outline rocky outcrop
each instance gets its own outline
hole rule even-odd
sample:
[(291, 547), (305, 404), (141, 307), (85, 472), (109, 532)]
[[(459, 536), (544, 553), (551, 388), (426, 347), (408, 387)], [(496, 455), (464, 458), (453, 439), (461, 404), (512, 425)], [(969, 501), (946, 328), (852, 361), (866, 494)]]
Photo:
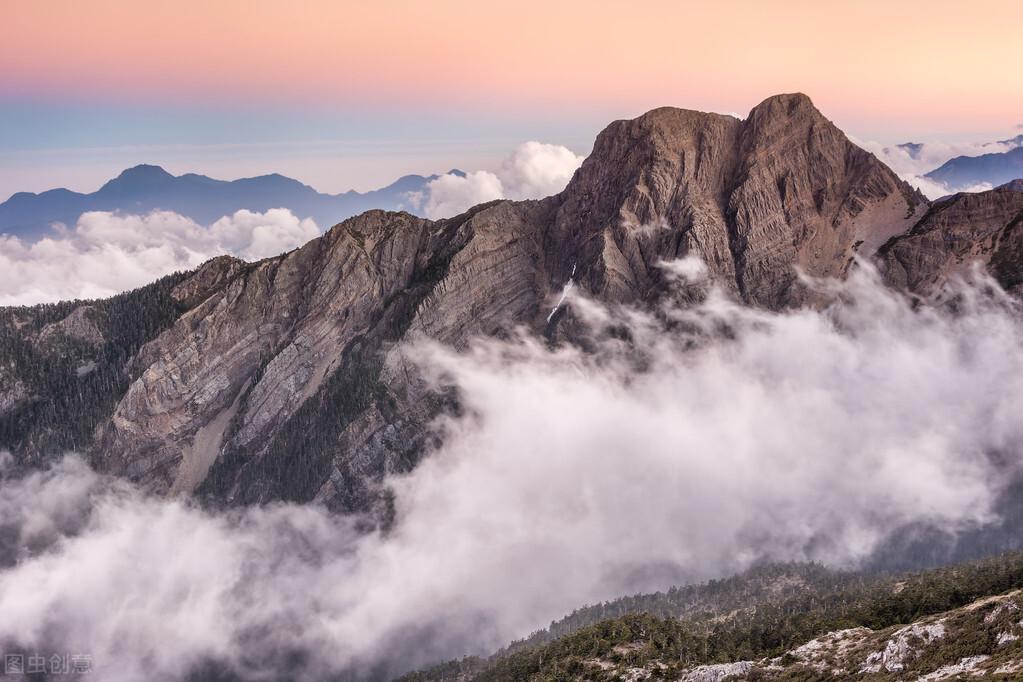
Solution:
[(211, 296), (250, 266), (240, 259), (229, 256), (222, 256), (210, 260), (202, 265), (184, 281), (173, 288), (171, 292), (171, 297), (182, 305), (192, 308)]
[(90, 305), (82, 305), (77, 307), (68, 315), (60, 321), (48, 324), (41, 329), (37, 340), (41, 343), (53, 343), (63, 339), (74, 339), (96, 347), (104, 343), (104, 338), (95, 321), (96, 309)]
[[(1023, 667), (1023, 647), (1019, 643), (1023, 625), (1019, 618), (1019, 591), (982, 599), (965, 606), (920, 619), (908, 625), (875, 630), (863, 626), (828, 632), (776, 656), (759, 659), (701, 665), (672, 671), (675, 660), (656, 657), (628, 670), (633, 680), (676, 679), (685, 682), (724, 682), (728, 680), (784, 680), (803, 679), (826, 680), (875, 680), (888, 682), (978, 679), (1018, 679)], [(565, 675), (566, 680), (591, 679), (598, 670), (610, 676), (620, 675), (622, 664), (611, 656), (586, 660), (583, 672)], [(467, 674), (466, 679), (485, 679), (484, 674), (476, 677)]]
[(28, 390), (26, 384), (16, 375), (16, 368), (10, 367), (0, 367), (0, 415), (4, 415), (28, 398)]
[[(880, 245), (903, 257), (891, 237), (905, 234), (928, 209), (928, 203), (870, 154), (856, 147), (801, 94), (770, 97), (744, 119), (665, 107), (607, 127), (596, 140), (593, 151), (563, 193), (540, 201), (493, 202), (448, 220), (432, 222), (403, 213), (371, 211), (337, 225), (321, 237), (288, 254), (251, 264), (224, 256), (165, 286), (175, 318), (155, 321), (123, 367), (126, 389), (115, 395), (90, 444), (95, 464), (165, 493), (195, 493), (224, 503), (319, 499), (336, 508), (353, 509), (388, 503), (375, 485), (386, 473), (412, 468), (432, 443), (426, 424), (451, 398), (429, 393), (398, 350), (420, 334), (457, 347), (474, 335), (494, 334), (521, 324), (555, 339), (571, 334), (571, 317), (551, 309), (568, 281), (605, 301), (643, 304), (655, 301), (666, 289), (662, 261), (698, 255), (723, 287), (750, 304), (778, 308), (808, 303), (810, 296), (799, 284), (797, 269), (816, 276), (843, 276), (856, 255), (870, 257)], [(900, 280), (911, 289), (928, 279), (922, 263)], [(111, 365), (103, 361), (86, 379), (104, 387)], [(918, 234), (934, 221), (933, 210), (909, 234)]]
[(861, 673), (877, 673), (883, 670), (894, 672), (902, 671), (918, 656), (921, 645), (931, 644), (943, 638), (946, 633), (945, 621), (939, 620), (935, 622), (913, 624), (899, 629), (890, 635), (879, 650), (871, 652), (866, 658), (860, 670)]
[(965, 275), (976, 265), (988, 267), (1006, 289), (1017, 290), (1023, 282), (1023, 227), (1023, 194), (1006, 187), (974, 194), (963, 193), (934, 204), (927, 213), (908, 233), (894, 237), (879, 250), (878, 259), (887, 281), (892, 285), (923, 295), (932, 294), (951, 277)]
[(700, 256), (720, 282), (748, 302), (775, 308), (802, 303), (806, 293), (798, 288), (796, 268), (816, 276), (841, 276), (856, 254), (869, 257), (889, 237), (906, 231), (926, 208), (926, 201), (870, 154), (855, 146), (801, 94), (774, 96), (754, 108), (747, 119), (668, 108), (654, 110), (634, 120), (612, 123), (597, 139), (593, 151), (563, 194), (554, 228), (548, 236), (549, 268), (565, 278), (572, 264), (580, 263), (588, 289), (611, 301), (647, 299), (664, 288), (658, 262), (691, 254)]
[[(685, 673), (680, 682), (723, 682), (727, 680), (741, 679), (753, 670), (754, 663), (750, 661), (738, 661), (738, 662), (714, 664), (699, 666)], [(650, 676), (643, 669), (636, 679), (645, 679)]]
[(406, 214), (370, 212), (334, 228), (328, 234), (287, 255), (242, 268), (229, 259), (211, 263), (174, 290), (173, 295), (197, 300), (208, 294), (156, 340), (142, 348), (130, 367), (137, 375), (100, 437), (101, 462), (108, 468), (145, 480), (158, 490), (181, 489), (178, 471), (195, 463), (182, 460), (185, 452), (196, 460), (213, 460), (229, 437), (233, 446), (259, 453), (282, 425), (337, 369), (347, 350), (407, 295), (417, 275), (450, 244), (452, 231)]

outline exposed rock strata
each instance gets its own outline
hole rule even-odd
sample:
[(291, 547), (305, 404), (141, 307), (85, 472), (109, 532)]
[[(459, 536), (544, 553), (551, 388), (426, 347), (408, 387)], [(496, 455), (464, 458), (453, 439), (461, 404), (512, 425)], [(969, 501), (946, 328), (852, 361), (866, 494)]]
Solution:
[(974, 194), (962, 193), (936, 204), (908, 233), (895, 237), (882, 247), (878, 255), (888, 283), (924, 295), (932, 294), (944, 282), (956, 275), (965, 275), (976, 265), (987, 266), (1005, 288), (1018, 289), (1023, 281), (1023, 193), (1005, 187)]

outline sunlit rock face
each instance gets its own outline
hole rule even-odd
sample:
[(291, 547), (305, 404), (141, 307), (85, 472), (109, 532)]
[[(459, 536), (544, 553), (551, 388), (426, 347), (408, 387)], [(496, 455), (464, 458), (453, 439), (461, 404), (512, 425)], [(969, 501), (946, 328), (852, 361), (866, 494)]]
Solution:
[(908, 232), (894, 238), (882, 248), (879, 259), (888, 280), (893, 285), (924, 294), (931, 294), (952, 276), (965, 275), (976, 265), (986, 266), (1006, 289), (1018, 291), (1023, 279), (1023, 194), (1011, 185), (980, 193), (962, 193), (935, 203), (923, 218)]
[(907, 230), (927, 202), (871, 155), (853, 144), (801, 94), (774, 96), (754, 108), (747, 119), (668, 108), (654, 110), (634, 120), (614, 122), (597, 139), (593, 152), (563, 194), (549, 253), (565, 261), (575, 246), (590, 265), (584, 277), (594, 292), (618, 300), (649, 296), (664, 283), (653, 266), (659, 261), (691, 254), (701, 256), (716, 277), (748, 302), (776, 308), (802, 302), (804, 294), (797, 285), (795, 267), (816, 276), (842, 276), (855, 255), (870, 256), (887, 238)]

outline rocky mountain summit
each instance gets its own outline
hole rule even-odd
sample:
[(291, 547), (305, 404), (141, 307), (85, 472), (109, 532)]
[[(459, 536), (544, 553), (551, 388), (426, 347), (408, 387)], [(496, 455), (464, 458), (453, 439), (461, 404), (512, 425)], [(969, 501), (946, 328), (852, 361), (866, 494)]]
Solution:
[(989, 264), (1009, 287), (1017, 286), (1021, 194), (999, 191), (958, 197), (933, 207), (872, 155), (854, 145), (801, 94), (771, 96), (744, 119), (672, 108), (656, 109), (634, 120), (613, 122), (598, 136), (592, 152), (563, 193), (542, 200), (483, 204), (449, 220), (429, 221), (404, 213), (371, 211), (347, 220), (295, 251), (252, 264), (225, 257), (109, 301), (0, 310), (0, 444), (26, 465), (68, 448), (87, 450), (97, 466), (167, 494), (196, 493), (218, 502), (323, 501), (336, 509), (362, 509), (382, 501), (375, 486), (385, 473), (412, 468), (431, 444), (425, 427), (447, 398), (429, 393), (398, 351), (420, 334), (457, 347), (474, 335), (496, 334), (518, 324), (555, 339), (571, 331), (571, 314), (550, 311), (568, 281), (606, 302), (648, 305), (663, 295), (667, 284), (661, 261), (699, 255), (719, 284), (748, 304), (777, 309), (813, 302), (796, 273), (842, 277), (857, 258), (878, 256), (892, 284), (925, 294), (973, 258)]
[(805, 95), (784, 95), (770, 98), (753, 109), (747, 119), (667, 108), (654, 110), (634, 120), (614, 122), (598, 136), (592, 153), (561, 196), (548, 250), (558, 249), (560, 272), (570, 262), (585, 263), (589, 290), (611, 301), (629, 301), (653, 296), (664, 285), (655, 263), (692, 253), (701, 257), (718, 280), (748, 302), (777, 308), (800, 303), (805, 295), (796, 285), (795, 266), (819, 276), (841, 276), (855, 254), (869, 255), (888, 238), (907, 230), (927, 202), (870, 154), (858, 148), (816, 110)]

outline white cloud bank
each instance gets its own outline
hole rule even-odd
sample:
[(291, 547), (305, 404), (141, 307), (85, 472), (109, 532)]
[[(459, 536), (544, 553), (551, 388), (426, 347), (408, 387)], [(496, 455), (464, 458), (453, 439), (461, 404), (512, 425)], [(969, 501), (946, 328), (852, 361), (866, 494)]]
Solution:
[(90, 212), (82, 214), (73, 228), (60, 230), (57, 235), (28, 244), (15, 237), (0, 234), (0, 305), (30, 304), (76, 298), (100, 298), (143, 285), (171, 272), (193, 268), (212, 257), (229, 254), (248, 260), (274, 256), (300, 245), (321, 234), (317, 226), (311, 219), (300, 220), (287, 209), (272, 209), (262, 213), (240, 210), (205, 227), (184, 216), (168, 211), (154, 211), (143, 216), (106, 212)]
[(584, 159), (564, 146), (531, 141), (519, 145), (502, 163), (497, 171), (479, 170), (462, 175), (446, 174), (428, 183), (425, 191), (412, 198), (415, 206), (427, 217), (433, 219), (452, 217), (477, 204), (498, 199), (539, 199), (562, 191)]
[(950, 186), (926, 177), (925, 174), (936, 169), (949, 160), (961, 156), (973, 157), (987, 154), (1007, 152), (1021, 145), (1020, 138), (1013, 138), (999, 141), (954, 143), (936, 142), (921, 143), (917, 146), (895, 145), (889, 146), (876, 142), (856, 141), (861, 146), (874, 154), (900, 176), (904, 180), (921, 191), (929, 198), (934, 199), (956, 192), (974, 192), (992, 189), (992, 185), (987, 183), (965, 186)]
[[(814, 559), (847, 566), (869, 555), (899, 525), (923, 522), (952, 532), (991, 522), (994, 501), (1022, 466), (1023, 326), (1017, 313), (967, 287), (955, 313), (910, 305), (865, 274), (831, 288), (838, 301), (830, 310), (777, 314), (740, 307), (715, 294), (695, 310), (665, 309), (665, 319), (629, 310), (610, 310), (574, 295), (566, 303), (592, 330), (593, 354), (554, 348), (530, 337), (475, 342), (464, 354), (422, 343), (408, 353), (433, 381), (459, 389), (465, 415), (440, 422), (445, 444), (410, 474), (393, 480), (398, 518), (391, 532), (358, 535), (349, 519), (332, 517), (313, 507), (282, 505), (225, 513), (203, 512), (183, 502), (148, 498), (126, 485), (96, 476), (76, 458), (0, 486), (1, 540), (10, 563), (0, 573), (0, 645), (92, 653), (99, 678), (110, 681), (179, 679), (202, 660), (217, 659), (248, 679), (318, 679), (350, 667), (384, 674), (469, 651), (488, 651), (586, 603), (675, 581), (722, 575), (761, 559)], [(687, 262), (672, 270), (678, 279), (700, 278), (698, 264)], [(634, 345), (620, 341), (627, 327)]]

